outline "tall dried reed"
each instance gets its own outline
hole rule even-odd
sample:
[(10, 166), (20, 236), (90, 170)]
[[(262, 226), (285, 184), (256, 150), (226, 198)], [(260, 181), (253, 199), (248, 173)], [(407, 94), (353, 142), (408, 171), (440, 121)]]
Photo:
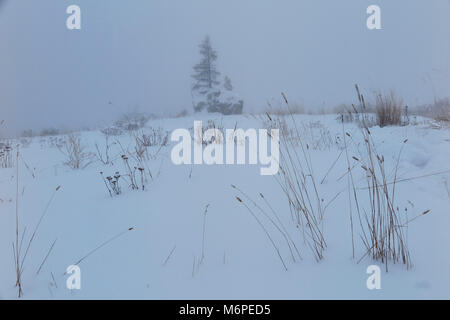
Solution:
[[(363, 139), (363, 148), (358, 148), (359, 156), (350, 156), (346, 144), (348, 179), (349, 201), (353, 250), (354, 253), (354, 229), (352, 207), (357, 208), (355, 213), (359, 223), (360, 238), (366, 250), (365, 254), (360, 258), (358, 262), (368, 255), (375, 260), (380, 260), (385, 266), (386, 271), (388, 271), (388, 262), (404, 263), (409, 269), (412, 265), (407, 238), (407, 224), (413, 220), (408, 220), (406, 216), (401, 214), (395, 200), (397, 180), (397, 174), (401, 155), (407, 140), (404, 140), (394, 165), (394, 182), (388, 182), (386, 170), (386, 164), (384, 156), (379, 153), (368, 125), (362, 118), (361, 134)], [(366, 185), (366, 188), (357, 188), (353, 174), (350, 168), (354, 160), (362, 170)], [(356, 90), (360, 107), (364, 111), (366, 107), (364, 98), (356, 84)], [(363, 196), (367, 197), (368, 206), (364, 207), (360, 198)], [(352, 138), (350, 133), (345, 132), (343, 119), (343, 136)], [(354, 111), (358, 114), (358, 108), (354, 106)]]
[[(323, 224), (324, 210), (321, 198), (319, 192), (312, 163), (309, 144), (305, 142), (291, 110), (288, 100), (284, 94), (282, 94), (293, 128), (287, 136), (287, 130), (281, 130), (280, 135), (280, 173), (276, 178), (288, 201), (291, 213), (291, 217), (296, 226), (301, 228), (304, 242), (309, 246), (317, 262), (323, 258), (323, 253), (327, 246), (323, 232)], [(278, 121), (266, 113), (269, 122), (276, 122)]]

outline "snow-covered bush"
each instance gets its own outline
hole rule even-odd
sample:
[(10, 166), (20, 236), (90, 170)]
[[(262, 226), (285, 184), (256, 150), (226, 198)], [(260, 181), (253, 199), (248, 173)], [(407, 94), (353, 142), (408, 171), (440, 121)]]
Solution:
[(108, 127), (101, 130), (100, 130), (104, 135), (109, 136), (119, 136), (123, 133), (121, 129), (113, 126), (114, 127)]
[(21, 137), (30, 138), (34, 137), (34, 133), (32, 129), (27, 129), (29, 130), (25, 130), (21, 133)]
[(150, 120), (151, 116), (143, 113), (133, 112), (122, 115), (119, 120), (116, 121), (115, 126), (120, 129), (123, 130), (128, 131), (132, 131), (140, 129), (144, 127), (147, 123)]
[(183, 118), (188, 116), (189, 115), (189, 111), (185, 109), (183, 109), (183, 110), (177, 113), (172, 117), (177, 118)]
[(39, 135), (42, 136), (55, 136), (60, 134), (60, 130), (55, 128), (46, 128), (42, 130), (41, 131)]

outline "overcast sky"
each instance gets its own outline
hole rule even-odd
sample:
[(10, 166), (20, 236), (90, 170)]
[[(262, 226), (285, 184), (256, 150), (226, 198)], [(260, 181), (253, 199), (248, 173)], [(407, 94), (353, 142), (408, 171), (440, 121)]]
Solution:
[[(253, 111), (264, 108), (268, 100), (279, 99), (281, 90), (292, 100), (298, 100), (310, 107), (330, 106), (355, 100), (353, 86), (356, 82), (366, 91), (394, 89), (410, 105), (431, 101), (435, 97), (450, 96), (450, 0), (340, 0), (113, 0), (0, 0), (0, 117), (6, 120), (8, 132), (62, 125), (73, 127), (106, 123), (127, 109), (166, 114), (192, 108), (190, 91), (192, 67), (199, 59), (198, 45), (207, 33), (219, 55), (219, 71), (231, 78), (236, 89), (245, 99), (244, 110)], [(72, 4), (80, 5), (82, 12), (82, 30), (69, 31), (66, 27), (66, 7)], [(381, 5), (382, 30), (369, 31), (366, 26), (366, 8), (371, 4)]]

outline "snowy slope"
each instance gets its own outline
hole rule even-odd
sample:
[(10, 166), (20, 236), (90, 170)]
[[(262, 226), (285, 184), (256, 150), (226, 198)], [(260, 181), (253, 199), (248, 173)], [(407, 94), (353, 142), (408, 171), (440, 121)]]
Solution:
[[(408, 229), (409, 245), (414, 266), (410, 271), (403, 265), (391, 265), (388, 274), (382, 269), (382, 290), (368, 290), (366, 269), (369, 265), (382, 263), (367, 258), (357, 263), (364, 251), (362, 244), (356, 240), (356, 257), (352, 260), (352, 252), (346, 179), (340, 179), (347, 168), (342, 156), (318, 188), (325, 203), (330, 203), (325, 212), (323, 231), (328, 245), (322, 261), (316, 262), (291, 219), (287, 201), (274, 177), (259, 175), (259, 165), (174, 166), (170, 159), (171, 146), (148, 148), (156, 157), (148, 162), (154, 179), (149, 182), (145, 191), (133, 191), (123, 184), (123, 194), (110, 198), (99, 172), (112, 173), (125, 170), (119, 155), (123, 153), (117, 143), (111, 147), (115, 165), (105, 165), (97, 161), (80, 170), (74, 170), (64, 165), (64, 155), (45, 138), (34, 137), (30, 145), (21, 147), (19, 163), (19, 222), (21, 233), (26, 226), (25, 240), (29, 237), (57, 186), (62, 186), (55, 194), (27, 257), (22, 278), (24, 298), (63, 299), (119, 298), (148, 299), (246, 299), (330, 299), (385, 299), (398, 298), (415, 299), (450, 298), (450, 195), (446, 184), (450, 184), (450, 131), (444, 128), (434, 129), (426, 120), (415, 125), (371, 129), (379, 152), (394, 166), (402, 142), (408, 138), (399, 163), (398, 178), (422, 177), (398, 183), (396, 201), (400, 208), (408, 207), (411, 217), (431, 209), (429, 214), (411, 223)], [(15, 240), (16, 181), (15, 168), (0, 169), (0, 299), (17, 298), (12, 244)], [(260, 192), (265, 195), (295, 240), (303, 259), (294, 263), (282, 243), (283, 239), (274, 230), (270, 231), (287, 263), (288, 272), (284, 269), (264, 232), (251, 215), (235, 198), (238, 193), (230, 184), (236, 185), (256, 201)], [(331, 143), (310, 151), (318, 181), (324, 177), (341, 150), (334, 142), (342, 135), (342, 128), (335, 115), (323, 116), (298, 115), (296, 121), (325, 132)], [(121, 232), (125, 233), (93, 253), (80, 263), (82, 290), (67, 290), (65, 270), (103, 243)], [(248, 116), (213, 116), (214, 122), (224, 128), (261, 128), (262, 120)], [(205, 122), (212, 116), (202, 115), (201, 119), (192, 117), (149, 121), (147, 126), (163, 128), (169, 132), (178, 128), (191, 128), (195, 119)], [(80, 132), (83, 143), (95, 153), (95, 143), (104, 144), (102, 132)], [(124, 148), (132, 148), (133, 138), (126, 134), (117, 138)], [(346, 129), (356, 139), (361, 138), (356, 124), (346, 124)], [(201, 265), (204, 213), (207, 205), (203, 261)], [(36, 274), (55, 238), (56, 242), (40, 272)]]

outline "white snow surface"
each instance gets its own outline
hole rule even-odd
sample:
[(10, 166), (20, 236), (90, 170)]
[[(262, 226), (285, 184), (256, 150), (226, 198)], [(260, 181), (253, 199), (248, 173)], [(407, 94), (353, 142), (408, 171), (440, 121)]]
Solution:
[[(144, 191), (133, 191), (123, 184), (123, 194), (110, 198), (99, 173), (112, 174), (116, 171), (124, 172), (120, 147), (116, 144), (111, 147), (114, 165), (104, 165), (97, 160), (80, 171), (64, 166), (64, 154), (49, 144), (50, 138), (34, 137), (30, 145), (20, 147), (19, 172), (19, 219), (20, 233), (26, 227), (24, 247), (56, 187), (61, 186), (50, 205), (30, 249), (23, 271), (22, 282), (25, 299), (398, 299), (450, 299), (450, 196), (446, 184), (450, 184), (450, 131), (445, 128), (436, 129), (425, 120), (417, 124), (400, 127), (370, 128), (379, 152), (385, 156), (389, 174), (394, 166), (403, 141), (408, 138), (399, 163), (398, 178), (424, 177), (398, 183), (395, 202), (401, 209), (408, 207), (410, 218), (430, 209), (430, 213), (409, 224), (408, 237), (413, 266), (409, 271), (402, 264), (390, 265), (388, 273), (382, 267), (381, 290), (367, 290), (367, 266), (382, 263), (366, 258), (357, 263), (365, 251), (360, 239), (355, 239), (356, 253), (352, 259), (352, 251), (346, 178), (338, 180), (345, 172), (346, 164), (343, 156), (318, 188), (325, 204), (343, 191), (327, 208), (324, 217), (324, 233), (327, 244), (323, 260), (317, 263), (292, 221), (287, 200), (274, 177), (259, 175), (259, 165), (173, 165), (170, 159), (172, 142), (157, 153), (158, 147), (148, 148), (156, 158), (148, 162), (154, 178)], [(16, 299), (17, 293), (12, 245), (15, 240), (16, 194), (16, 167), (0, 170), (0, 299)], [(247, 210), (234, 199), (238, 193), (230, 184), (236, 185), (256, 201), (260, 192), (270, 201), (297, 244), (304, 260), (293, 262), (279, 234), (269, 229), (289, 268), (285, 271), (264, 232)], [(262, 121), (252, 116), (197, 115), (186, 118), (151, 120), (147, 127), (161, 127), (170, 132), (176, 128), (192, 128), (194, 120), (213, 120), (224, 128), (262, 128)], [(317, 181), (321, 181), (340, 152), (337, 145), (310, 151)], [(65, 269), (106, 241), (131, 227), (135, 228), (99, 249), (81, 262), (81, 290), (67, 290)], [(316, 116), (296, 115), (296, 121), (327, 130), (332, 139), (342, 135), (342, 127), (336, 115)], [(89, 151), (95, 152), (95, 142), (104, 147), (104, 135), (98, 131), (79, 132)], [(209, 205), (206, 217), (204, 260), (193, 272), (194, 259), (198, 262), (202, 255), (203, 222), (205, 205)], [(132, 148), (133, 138), (126, 134), (116, 137), (125, 148)], [(357, 124), (345, 124), (346, 129), (356, 140), (361, 137)], [(36, 273), (55, 238), (56, 243), (40, 273)], [(171, 257), (164, 263), (174, 247)], [(444, 171), (448, 173), (428, 175)]]

